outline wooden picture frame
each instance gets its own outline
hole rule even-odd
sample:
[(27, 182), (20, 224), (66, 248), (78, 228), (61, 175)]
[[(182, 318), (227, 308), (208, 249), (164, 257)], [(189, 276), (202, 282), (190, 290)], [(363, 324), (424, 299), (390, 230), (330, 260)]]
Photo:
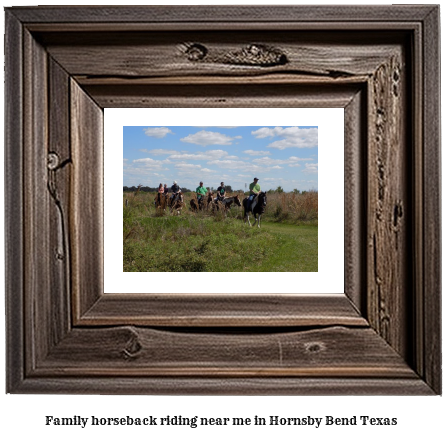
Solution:
[[(439, 6), (173, 7), (14, 7), (6, 9), (5, 159), (7, 347), (7, 393), (279, 394), (441, 394), (440, 209)], [(175, 107), (345, 107), (345, 294), (311, 295), (144, 295), (103, 294), (103, 107)]]

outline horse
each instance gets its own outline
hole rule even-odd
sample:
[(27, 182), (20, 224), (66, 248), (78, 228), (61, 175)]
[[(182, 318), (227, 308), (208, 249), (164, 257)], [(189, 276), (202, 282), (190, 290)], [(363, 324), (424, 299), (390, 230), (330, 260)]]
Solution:
[(204, 197), (206, 196), (201, 196), (200, 199), (194, 199), (196, 198), (191, 199), (190, 204), (191, 209), (194, 213), (200, 210), (204, 210), (208, 208), (208, 207), (212, 201), (211, 195), (208, 195), (208, 198)]
[(241, 202), (239, 198), (239, 194), (234, 196), (228, 197), (223, 198), (223, 200), (216, 201), (218, 202), (214, 204), (214, 207), (218, 209), (222, 207), (226, 214), (231, 208), (234, 204), (240, 207), (242, 206)]
[(205, 205), (204, 205), (207, 210), (209, 210), (212, 205), (213, 208), (214, 202), (214, 196), (211, 190), (207, 195), (207, 198), (206, 203), (204, 199), (202, 202), (205, 202)]
[(253, 212), (255, 220), (254, 225), (257, 223), (257, 213), (258, 215), (258, 228), (260, 228), (260, 224), (261, 216), (264, 212), (266, 206), (267, 200), (266, 192), (262, 192), (257, 195), (252, 202), (249, 210), (247, 210), (247, 204), (248, 198), (243, 199), (244, 215), (244, 222), (248, 221), (249, 225), (251, 226), (249, 219), (249, 212)]
[(179, 192), (176, 197), (174, 201), (172, 203), (170, 207), (170, 209), (172, 213), (177, 212), (177, 214), (180, 214), (181, 211), (185, 205), (184, 199), (184, 195), (180, 192)]
[(198, 201), (195, 199), (191, 199), (190, 204), (191, 209), (193, 212), (197, 212), (199, 209)]
[(157, 193), (157, 194), (154, 201), (156, 209), (162, 209), (165, 211), (168, 204), (168, 195), (163, 193)]

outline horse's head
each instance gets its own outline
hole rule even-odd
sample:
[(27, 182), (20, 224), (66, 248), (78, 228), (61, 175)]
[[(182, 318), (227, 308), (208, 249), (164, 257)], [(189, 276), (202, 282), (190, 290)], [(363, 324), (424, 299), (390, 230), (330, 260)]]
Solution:
[(236, 195), (234, 198), (234, 202), (237, 206), (241, 207), (241, 203), (239, 197), (239, 195)]
[(259, 195), (259, 201), (265, 208), (267, 201), (267, 199), (266, 192), (261, 192)]

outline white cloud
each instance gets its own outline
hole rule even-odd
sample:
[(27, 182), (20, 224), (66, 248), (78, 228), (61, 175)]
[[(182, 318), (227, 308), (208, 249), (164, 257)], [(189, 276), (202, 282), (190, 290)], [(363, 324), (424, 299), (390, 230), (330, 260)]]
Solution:
[(268, 151), (261, 151), (249, 150), (245, 150), (244, 153), (249, 155), (252, 156), (261, 156), (270, 155), (270, 152)]
[(291, 167), (297, 167), (299, 166), (298, 162), (303, 161), (310, 161), (313, 159), (311, 158), (300, 158), (293, 156), (283, 160), (281, 159), (273, 159), (268, 157), (258, 158), (253, 160), (253, 162), (258, 164), (265, 165), (270, 165), (268, 166), (283, 164), (288, 164), (290, 168)]
[(166, 155), (179, 154), (180, 152), (174, 150), (162, 149), (154, 149), (150, 150), (146, 149), (140, 149), (141, 152), (147, 153), (151, 155)]
[(190, 164), (186, 163), (177, 163), (179, 164), (175, 164), (175, 166), (176, 168), (185, 170), (192, 169), (196, 169), (200, 170), (201, 166), (201, 165)]
[(257, 165), (238, 160), (214, 160), (209, 162), (206, 164), (213, 165), (214, 165), (220, 168), (231, 169), (239, 169), (251, 171), (259, 171), (263, 170), (263, 168)]
[(141, 158), (143, 159), (139, 159), (133, 160), (134, 163), (138, 163), (141, 162), (139, 163), (149, 164), (157, 161), (150, 158)]
[(258, 158), (253, 160), (254, 163), (265, 165), (272, 165), (283, 164), (288, 160), (282, 160), (272, 159), (268, 157), (264, 157), (262, 158)]
[[(163, 170), (164, 161), (155, 160), (150, 158), (140, 158), (142, 159), (137, 159), (132, 162), (133, 163), (130, 167), (131, 171), (137, 169), (143, 169), (143, 171), (147, 170)], [(136, 164), (139, 163), (139, 166), (134, 166), (134, 164)]]
[(305, 168), (303, 171), (303, 172), (308, 173), (318, 173), (318, 163), (305, 163)]
[(166, 136), (168, 134), (173, 134), (173, 133), (170, 129), (165, 127), (160, 127), (162, 128), (145, 128), (144, 131), (147, 136), (158, 138), (162, 138)]
[(238, 157), (229, 156), (228, 152), (221, 150), (209, 150), (199, 153), (178, 153), (170, 156), (169, 158), (173, 159), (186, 160), (200, 160), (205, 161), (217, 159), (226, 158), (236, 159)]
[(277, 178), (269, 177), (265, 177), (267, 178), (263, 178), (262, 180), (267, 182), (280, 181), (284, 179), (282, 178)]
[(260, 139), (262, 138), (273, 137), (277, 135), (281, 135), (279, 133), (283, 131), (283, 128), (280, 127), (272, 128), (263, 127), (255, 131), (252, 131), (251, 134)]
[(164, 149), (151, 149), (153, 150), (142, 149), (141, 152), (148, 153), (152, 155), (168, 155), (168, 158), (163, 161), (165, 163), (171, 163), (170, 159), (171, 160), (197, 160), (206, 161), (223, 158), (228, 159), (237, 159), (238, 157), (230, 155), (227, 151), (221, 150), (209, 150), (197, 153), (189, 153), (186, 151), (180, 151)]
[(286, 128), (278, 127), (273, 128), (261, 128), (250, 133), (259, 139), (268, 138), (279, 137), (283, 138), (270, 144), (266, 147), (282, 150), (289, 148), (309, 148), (318, 146), (318, 128), (310, 128), (302, 129), (298, 127), (290, 127)]
[(241, 138), (241, 136), (231, 137), (225, 135), (217, 132), (207, 131), (203, 130), (198, 132), (194, 134), (191, 134), (186, 137), (180, 139), (182, 142), (200, 145), (201, 146), (216, 145), (220, 145), (224, 146), (227, 145), (231, 145), (233, 140)]

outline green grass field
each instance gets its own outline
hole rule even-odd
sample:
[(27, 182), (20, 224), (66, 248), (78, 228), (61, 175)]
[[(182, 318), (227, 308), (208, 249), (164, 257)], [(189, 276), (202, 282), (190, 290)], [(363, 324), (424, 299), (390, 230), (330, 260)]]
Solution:
[(222, 214), (215, 215), (190, 212), (186, 209), (179, 217), (168, 214), (158, 214), (152, 206), (153, 195), (144, 194), (130, 198), (123, 215), (124, 225), (124, 272), (153, 272), (157, 271), (174, 272), (277, 272), (281, 271), (298, 272), (314, 272), (318, 270), (318, 223), (298, 225), (293, 223), (278, 222), (266, 220), (266, 213), (262, 218), (262, 228), (246, 226), (241, 218), (241, 209), (236, 206), (226, 219)]

